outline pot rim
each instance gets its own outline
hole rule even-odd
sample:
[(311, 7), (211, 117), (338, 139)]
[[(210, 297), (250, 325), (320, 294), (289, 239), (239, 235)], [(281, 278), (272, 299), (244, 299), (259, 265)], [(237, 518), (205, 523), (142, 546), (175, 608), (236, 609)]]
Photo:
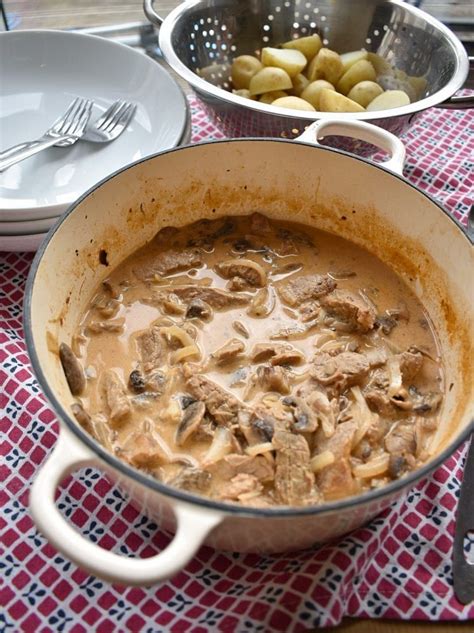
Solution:
[[(403, 477), (382, 487), (362, 494), (315, 506), (299, 507), (277, 506), (273, 508), (254, 508), (224, 503), (169, 486), (128, 465), (123, 461), (113, 456), (76, 422), (55, 396), (44, 374), (35, 348), (32, 327), (31, 300), (34, 283), (39, 266), (51, 240), (64, 222), (82, 202), (108, 181), (136, 166), (164, 155), (183, 150), (198, 150), (202, 146), (230, 143), (296, 143), (288, 139), (270, 138), (243, 138), (241, 139), (218, 139), (169, 149), (140, 159), (114, 172), (97, 183), (76, 200), (52, 228), (36, 253), (29, 272), (25, 289), (23, 312), (23, 322), (27, 350), (34, 373), (48, 401), (58, 416), (60, 424), (64, 423), (75, 436), (107, 464), (127, 477), (156, 492), (180, 501), (233, 515), (276, 518), (317, 515), (356, 507), (385, 498), (413, 486), (439, 467), (474, 431), (474, 417), (443, 451), (422, 467)], [(316, 146), (309, 142), (298, 141), (298, 144), (312, 149), (336, 153), (361, 162), (387, 173), (424, 196), (452, 221), (468, 242), (473, 245), (474, 241), (467, 233), (458, 220), (447, 211), (431, 196), (403, 177), (378, 164), (345, 151), (324, 146)]]
[[(160, 26), (159, 37), (160, 48), (167, 63), (178, 75), (192, 86), (195, 91), (200, 92), (210, 99), (217, 100), (224, 106), (240, 107), (262, 115), (266, 114), (283, 120), (294, 119), (301, 119), (309, 122), (334, 118), (334, 112), (308, 112), (291, 109), (282, 110), (281, 108), (257, 102), (234, 94), (203, 79), (185, 65), (175, 52), (172, 42), (173, 31), (183, 15), (196, 6), (203, 4), (202, 0), (193, 0), (186, 2), (182, 2), (169, 13)], [(336, 113), (341, 120), (374, 121), (384, 121), (418, 113), (430, 107), (434, 107), (451, 98), (464, 84), (469, 73), (469, 58), (462, 44), (451, 30), (434, 17), (402, 0), (384, 0), (389, 4), (397, 6), (427, 23), (443, 35), (451, 48), (456, 60), (456, 66), (451, 77), (447, 83), (434, 93), (407, 105), (392, 109), (358, 113)]]

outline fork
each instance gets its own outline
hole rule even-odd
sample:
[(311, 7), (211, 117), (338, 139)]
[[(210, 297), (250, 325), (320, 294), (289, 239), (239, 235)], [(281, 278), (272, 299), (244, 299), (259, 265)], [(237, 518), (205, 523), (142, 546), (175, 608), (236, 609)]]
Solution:
[[(136, 105), (130, 102), (118, 100), (111, 105), (94, 123), (86, 128), (85, 132), (79, 139), (97, 143), (105, 143), (114, 140), (125, 130), (135, 113), (136, 109)], [(55, 146), (63, 146), (64, 141), (59, 141)]]
[(40, 138), (32, 142), (19, 144), (1, 153), (0, 154), (0, 171), (4, 170), (16, 163), (32, 156), (39, 152), (60, 142), (70, 145), (76, 142), (83, 133), (89, 120), (92, 109), (93, 101), (88, 99), (76, 98), (71, 104), (65, 114), (58, 119)]
[[(49, 147), (52, 145), (61, 147), (68, 146), (75, 142), (79, 139), (97, 143), (105, 143), (116, 139), (125, 129), (135, 114), (136, 108), (135, 104), (125, 101), (118, 100), (111, 105), (100, 117), (79, 136), (75, 138), (67, 137), (62, 138), (48, 144), (44, 148)], [(24, 155), (23, 148), (34, 148), (37, 141), (31, 143), (25, 143), (5, 151), (0, 157), (0, 171), (34, 154)], [(5, 158), (5, 164), (8, 157), (8, 163), (4, 167), (1, 159)]]

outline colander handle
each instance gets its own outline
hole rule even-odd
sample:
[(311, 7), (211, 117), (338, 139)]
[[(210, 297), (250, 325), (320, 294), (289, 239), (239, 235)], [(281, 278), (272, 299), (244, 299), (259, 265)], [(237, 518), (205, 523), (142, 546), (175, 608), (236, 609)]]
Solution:
[(167, 547), (157, 555), (147, 558), (131, 558), (108, 551), (80, 534), (61, 514), (55, 503), (55, 494), (58, 486), (65, 477), (74, 471), (87, 466), (101, 467), (101, 462), (97, 455), (77, 440), (69, 430), (62, 427), (58, 441), (52, 453), (37, 475), (31, 490), (29, 503), (32, 516), (39, 529), (54, 547), (79, 566), (93, 575), (114, 583), (128, 586), (132, 585), (145, 586), (168, 579), (185, 567), (199, 549), (209, 532), (221, 522), (223, 518), (221, 514), (215, 511), (208, 511), (177, 500), (169, 500), (176, 520), (176, 534)]
[(146, 16), (150, 22), (156, 26), (160, 27), (164, 20), (154, 9), (154, 0), (144, 0), (143, 5), (143, 9)]
[(397, 174), (402, 175), (405, 161), (406, 151), (404, 146), (401, 140), (391, 133), (377, 126), (361, 121), (344, 121), (340, 119), (327, 119), (314, 122), (298, 137), (294, 140), (308, 142), (319, 145), (319, 140), (325, 136), (334, 135), (350, 137), (358, 139), (372, 144), (384, 150), (391, 156), (388, 160), (381, 163), (384, 167)]

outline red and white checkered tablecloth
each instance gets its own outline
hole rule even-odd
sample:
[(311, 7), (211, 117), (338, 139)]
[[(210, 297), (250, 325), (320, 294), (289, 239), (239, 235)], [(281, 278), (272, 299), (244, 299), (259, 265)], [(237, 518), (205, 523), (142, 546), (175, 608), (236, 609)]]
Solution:
[[(211, 631), (250, 633), (261, 631), (298, 631), (337, 624), (344, 616), (433, 620), (474, 620), (474, 605), (462, 606), (453, 595), (451, 558), (455, 515), (466, 448), (458, 450), (439, 470), (371, 523), (330, 545), (289, 555), (266, 556), (216, 552), (204, 546), (184, 570), (168, 582), (147, 589), (118, 587), (89, 576), (65, 559), (37, 531), (28, 512), (28, 491), (37, 471), (47, 458), (59, 434), (57, 420), (42, 395), (31, 372), (23, 338), (21, 314), (25, 281), (33, 256), (29, 254), (1, 253), (0, 258), (0, 395), (1, 401), (0, 488), (0, 631), (70, 632), (74, 633), (124, 631), (153, 633), (159, 631), (204, 633)], [(430, 110), (404, 138), (409, 153), (405, 176), (442, 202), (462, 222), (473, 199), (473, 112)], [(169, 537), (132, 507), (100, 472), (87, 468), (66, 480), (57, 499), (61, 510), (86, 537), (125, 555), (152, 555), (168, 544)], [(222, 137), (192, 98), (193, 141)], [(474, 559), (474, 537), (466, 546), (467, 555)]]

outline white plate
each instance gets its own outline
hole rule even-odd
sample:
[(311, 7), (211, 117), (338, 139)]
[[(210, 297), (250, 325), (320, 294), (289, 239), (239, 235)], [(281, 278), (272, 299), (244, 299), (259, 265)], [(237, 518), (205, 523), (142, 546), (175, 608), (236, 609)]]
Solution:
[(114, 100), (125, 99), (137, 103), (138, 107), (134, 118), (125, 131), (118, 139), (108, 144), (96, 144), (79, 141), (70, 148), (51, 148), (0, 173), (0, 221), (18, 221), (58, 216), (78, 197), (98, 181), (125, 165), (156, 152), (176, 146), (180, 143), (186, 128), (188, 109), (186, 99), (177, 84), (158, 63), (134, 49), (96, 36), (58, 31), (20, 31), (0, 33), (0, 57), (2, 68), (2, 79), (0, 83), (0, 149), (38, 137), (61, 115), (76, 95), (96, 100), (92, 118), (98, 117)]
[(15, 235), (26, 235), (47, 232), (50, 228), (58, 219), (58, 217), (50, 217), (52, 218), (47, 218), (36, 220), (9, 222), (0, 221), (0, 236)]
[(36, 251), (48, 233), (44, 233), (18, 236), (6, 236), (0, 235), (0, 251), (15, 252), (21, 252)]

